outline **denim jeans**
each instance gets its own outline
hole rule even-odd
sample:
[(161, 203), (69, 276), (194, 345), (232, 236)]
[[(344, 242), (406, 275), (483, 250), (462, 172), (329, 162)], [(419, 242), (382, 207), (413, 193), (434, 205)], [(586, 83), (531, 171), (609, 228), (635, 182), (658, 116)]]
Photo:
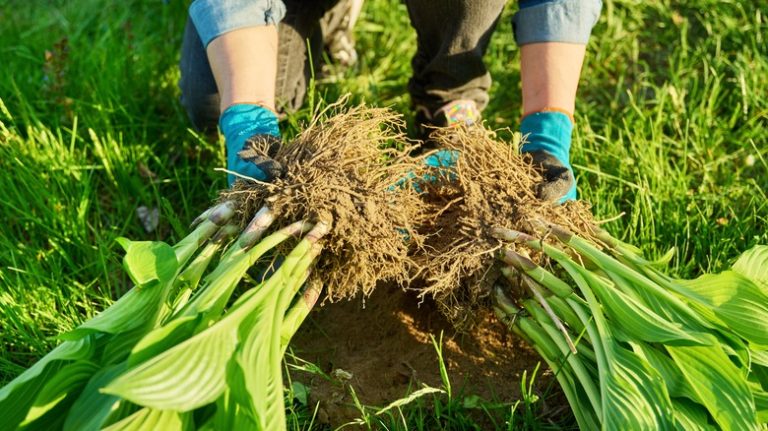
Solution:
[[(303, 102), (312, 68), (317, 71), (322, 56), (323, 34), (320, 19), (340, 0), (196, 0), (190, 8), (191, 19), (187, 21), (182, 48), (180, 84), (183, 104), (196, 128), (215, 130), (219, 113), (219, 97), (204, 47), (219, 34), (246, 25), (261, 25), (279, 22), (278, 70), (276, 96), (279, 111), (288, 112), (298, 109)], [(407, 85), (413, 105), (433, 112), (449, 102), (461, 99), (474, 100), (480, 110), (487, 105), (491, 78), (483, 62), (483, 57), (506, 0), (405, 0), (412, 25), (417, 32), (417, 51), (412, 60), (413, 74)], [(515, 36), (518, 44), (552, 41), (585, 44), (596, 21), (602, 4), (600, 0), (519, 0), (520, 9), (514, 16)]]
[[(279, 112), (290, 112), (299, 109), (303, 103), (312, 70), (319, 70), (323, 47), (323, 37), (319, 20), (338, 1), (334, 0), (285, 0), (285, 15), (278, 27), (278, 62), (276, 86), (276, 103)], [(215, 131), (218, 125), (219, 111), (219, 94), (207, 56), (204, 44), (192, 19), (188, 19), (185, 27), (180, 60), (180, 79), (181, 101), (195, 129), (205, 131)], [(310, 64), (310, 57), (314, 64)]]

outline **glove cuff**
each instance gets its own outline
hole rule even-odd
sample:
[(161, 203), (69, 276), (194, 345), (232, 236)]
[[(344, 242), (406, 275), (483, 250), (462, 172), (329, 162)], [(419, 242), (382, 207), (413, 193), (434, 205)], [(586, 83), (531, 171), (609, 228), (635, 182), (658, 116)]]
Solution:
[(548, 111), (544, 112), (537, 112), (526, 115), (521, 122), (520, 130), (523, 135), (524, 143), (521, 149), (524, 153), (543, 150), (555, 157), (564, 165), (570, 167), (569, 158), (573, 127), (573, 123), (567, 114), (557, 111)]
[(242, 150), (246, 140), (255, 135), (268, 135), (280, 137), (278, 118), (274, 112), (260, 105), (252, 104), (235, 104), (227, 108), (222, 114), (219, 121), (219, 125), (226, 142), (228, 150), (235, 152)]

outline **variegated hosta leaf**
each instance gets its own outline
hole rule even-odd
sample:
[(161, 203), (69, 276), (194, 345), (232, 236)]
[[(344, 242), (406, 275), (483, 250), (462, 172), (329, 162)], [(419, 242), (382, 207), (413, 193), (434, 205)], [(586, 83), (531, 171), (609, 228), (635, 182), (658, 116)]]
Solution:
[(755, 415), (755, 404), (743, 371), (736, 367), (718, 344), (711, 346), (666, 346), (667, 350), (676, 364), (682, 372), (690, 386), (695, 392), (700, 403), (705, 406), (709, 413), (722, 429), (738, 431), (758, 429), (757, 419)]

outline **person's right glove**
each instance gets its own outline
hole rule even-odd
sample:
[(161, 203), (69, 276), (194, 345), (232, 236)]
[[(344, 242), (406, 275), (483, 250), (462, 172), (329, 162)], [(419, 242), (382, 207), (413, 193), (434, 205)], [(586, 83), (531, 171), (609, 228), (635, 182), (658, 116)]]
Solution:
[(521, 149), (522, 153), (529, 153), (532, 157), (533, 165), (539, 170), (545, 179), (538, 187), (537, 192), (541, 200), (563, 202), (576, 199), (576, 181), (569, 158), (573, 125), (570, 117), (563, 112), (555, 111), (547, 111), (533, 113), (525, 116), (521, 123), (520, 130), (526, 141)]
[[(227, 169), (236, 173), (265, 182), (269, 182), (283, 175), (285, 170), (282, 165), (271, 158), (277, 151), (281, 143), (277, 117), (274, 112), (262, 106), (253, 104), (237, 104), (229, 107), (222, 113), (219, 123), (221, 131), (225, 138), (227, 154)], [(237, 178), (234, 174), (228, 174), (228, 185), (231, 187)]]

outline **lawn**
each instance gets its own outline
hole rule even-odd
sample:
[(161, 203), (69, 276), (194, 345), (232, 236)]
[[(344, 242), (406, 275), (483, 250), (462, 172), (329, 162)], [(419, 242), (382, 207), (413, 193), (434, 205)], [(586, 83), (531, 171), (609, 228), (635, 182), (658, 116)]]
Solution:
[[(5, 217), (0, 227), (0, 384), (10, 380), (56, 344), (56, 335), (95, 315), (129, 288), (128, 280), (121, 270), (121, 252), (114, 238), (177, 241), (187, 230), (187, 223), (210, 204), (225, 184), (223, 145), (194, 134), (178, 101), (178, 57), (186, 11), (186, 2), (80, 0), (41, 2), (5, 0), (0, 8), (0, 162), (0, 208)], [(577, 105), (573, 161), (577, 171), (580, 197), (591, 202), (596, 216), (612, 234), (641, 247), (652, 258), (675, 246), (672, 273), (687, 277), (726, 268), (742, 250), (768, 242), (768, 35), (768, 2), (699, 1), (606, 1), (589, 45)], [(304, 109), (286, 120), (283, 128), (289, 136), (298, 131), (314, 105), (351, 93), (353, 102), (392, 107), (410, 117), (406, 86), (415, 39), (403, 4), (393, 0), (368, 0), (356, 30), (360, 63), (347, 70), (335, 70), (319, 79)], [(490, 127), (516, 129), (520, 113), (518, 50), (513, 40), (510, 19), (516, 5), (509, 3), (486, 58), (494, 80), (491, 103), (484, 115)], [(406, 421), (389, 427), (419, 427), (436, 408), (417, 405)], [(521, 409), (507, 417), (508, 427), (547, 425)], [(440, 422), (447, 430), (473, 426), (459, 407)], [(158, 212), (158, 225), (148, 233), (136, 212), (140, 208)], [(296, 428), (308, 428), (312, 405), (290, 417)]]

